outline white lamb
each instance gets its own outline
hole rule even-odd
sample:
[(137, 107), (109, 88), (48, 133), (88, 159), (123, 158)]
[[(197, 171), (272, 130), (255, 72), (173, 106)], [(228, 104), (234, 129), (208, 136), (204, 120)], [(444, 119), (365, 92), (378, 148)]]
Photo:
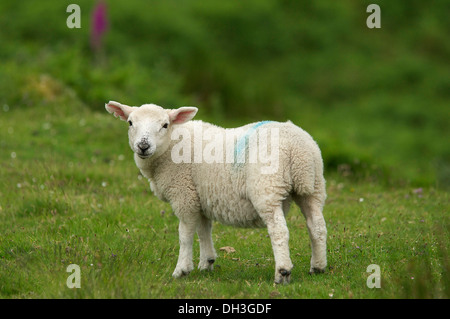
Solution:
[[(275, 283), (286, 283), (290, 281), (292, 265), (288, 246), (289, 234), (285, 218), (293, 199), (299, 206), (306, 219), (312, 250), (310, 273), (324, 272), (326, 265), (326, 241), (327, 231), (322, 211), (326, 197), (325, 182), (323, 175), (323, 163), (319, 147), (308, 133), (291, 123), (267, 122), (252, 123), (237, 129), (226, 129), (201, 121), (190, 121), (198, 111), (196, 107), (182, 107), (178, 109), (165, 109), (153, 104), (146, 104), (139, 107), (132, 107), (111, 101), (104, 106), (108, 112), (129, 123), (129, 143), (137, 166), (150, 183), (151, 189), (159, 199), (169, 202), (179, 220), (179, 237), (180, 247), (178, 261), (172, 276), (178, 278), (193, 270), (192, 250), (194, 235), (197, 231), (200, 244), (200, 258), (198, 269), (203, 270), (212, 270), (216, 255), (212, 240), (212, 220), (231, 225), (243, 227), (267, 227), (271, 241), (275, 260)], [(268, 149), (273, 156), (269, 166), (267, 158)]]

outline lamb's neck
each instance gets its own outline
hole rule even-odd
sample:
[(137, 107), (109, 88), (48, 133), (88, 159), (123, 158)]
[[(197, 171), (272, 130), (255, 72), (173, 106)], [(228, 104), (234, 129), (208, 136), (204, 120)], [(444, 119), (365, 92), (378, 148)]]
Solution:
[(154, 180), (157, 174), (167, 166), (167, 162), (171, 160), (166, 158), (167, 157), (167, 153), (169, 153), (169, 157), (171, 153), (166, 151), (166, 152), (155, 158), (140, 159), (136, 154), (135, 157), (135, 161), (137, 166), (145, 177), (150, 180)]

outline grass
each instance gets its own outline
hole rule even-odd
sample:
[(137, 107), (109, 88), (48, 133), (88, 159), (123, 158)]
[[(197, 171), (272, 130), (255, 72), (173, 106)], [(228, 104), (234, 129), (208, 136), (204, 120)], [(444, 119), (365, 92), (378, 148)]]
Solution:
[[(109, 115), (93, 112), (81, 106), (70, 110), (64, 117), (52, 115), (48, 106), (4, 112), (0, 118), (2, 149), (1, 190), (0, 214), (2, 219), (0, 245), (0, 296), (4, 298), (412, 298), (448, 298), (448, 193), (432, 187), (420, 189), (389, 187), (365, 181), (354, 182), (351, 178), (334, 173), (328, 175), (328, 197), (325, 213), (328, 229), (328, 251), (329, 269), (325, 275), (308, 276), (310, 254), (309, 241), (304, 219), (297, 207), (293, 205), (287, 221), (290, 231), (290, 244), (294, 267), (292, 284), (285, 286), (273, 286), (274, 259), (266, 229), (236, 229), (215, 223), (213, 237), (219, 255), (216, 268), (211, 274), (195, 270), (187, 278), (172, 280), (171, 274), (175, 266), (178, 252), (177, 220), (169, 205), (158, 200), (150, 192), (147, 181), (140, 176), (127, 145), (126, 127)], [(66, 287), (67, 266), (73, 263), (81, 266), (81, 289), (70, 289)], [(381, 267), (381, 289), (368, 289), (366, 267), (374, 263)], [(224, 246), (233, 246), (237, 252), (228, 254), (218, 249)], [(199, 253), (197, 241), (193, 252), (197, 263)]]
[[(67, 29), (66, 3), (44, 0), (36, 3), (2, 0), (0, 8), (0, 298), (449, 298), (449, 217), (450, 155), (448, 146), (449, 120), (448, 34), (447, 1), (437, 0), (430, 5), (421, 1), (397, 2), (380, 0), (382, 28), (374, 31), (365, 27), (367, 1), (315, 2), (260, 0), (231, 3), (220, 1), (108, 1), (110, 25), (98, 53), (89, 47), (91, 1), (80, 0), (82, 29)], [(288, 219), (291, 253), (294, 265), (291, 285), (274, 286), (274, 260), (266, 229), (237, 229), (214, 223), (213, 237), (219, 256), (213, 273), (195, 271), (178, 281), (170, 278), (178, 256), (177, 220), (169, 205), (156, 199), (134, 164), (126, 135), (126, 125), (107, 114), (102, 105), (111, 99), (136, 106), (150, 101), (168, 108), (191, 104), (199, 107), (197, 118), (230, 128), (259, 120), (291, 120), (312, 134), (321, 147), (325, 165), (328, 197), (324, 213), (328, 228), (328, 270), (324, 275), (308, 276), (310, 249), (305, 222), (298, 208), (292, 205)], [(67, 266), (74, 263), (81, 267), (81, 290), (66, 287)], [(369, 264), (381, 266), (381, 289), (369, 289), (366, 284)], [(218, 251), (222, 246), (234, 246), (236, 253)], [(199, 247), (195, 241), (194, 256), (198, 263)]]

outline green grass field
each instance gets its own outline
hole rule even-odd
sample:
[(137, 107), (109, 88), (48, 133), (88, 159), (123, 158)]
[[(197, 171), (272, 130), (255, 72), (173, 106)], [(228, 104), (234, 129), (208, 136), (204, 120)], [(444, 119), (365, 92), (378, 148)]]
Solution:
[[(310, 254), (309, 241), (304, 219), (297, 207), (293, 205), (288, 218), (291, 252), (294, 264), (292, 284), (285, 286), (273, 286), (274, 259), (266, 229), (239, 229), (215, 224), (213, 235), (216, 247), (233, 246), (237, 252), (228, 254), (220, 250), (216, 268), (211, 274), (196, 270), (186, 278), (174, 281), (171, 277), (178, 254), (177, 220), (170, 207), (151, 194), (146, 180), (139, 175), (127, 143), (126, 125), (107, 114), (96, 113), (76, 104), (63, 115), (53, 114), (50, 106), (4, 112), (0, 120), (2, 148), (1, 192), (0, 293), (3, 298), (386, 298), (447, 298), (449, 293), (448, 260), (448, 193), (432, 187), (417, 189), (406, 187), (391, 187), (365, 181), (353, 181), (336, 173), (327, 175), (329, 197), (324, 211), (328, 228), (328, 257), (330, 269), (323, 275), (308, 275)], [(66, 285), (68, 264), (78, 264), (81, 268), (81, 289), (69, 289)], [(381, 270), (381, 288), (368, 289), (366, 283), (369, 274), (365, 271), (370, 264), (378, 264)], [(195, 243), (195, 259), (198, 263), (198, 243)]]
[[(268, 0), (250, 1), (242, 7), (218, 1), (186, 1), (174, 8), (174, 1), (155, 2), (117, 1), (109, 7), (111, 23), (101, 52), (93, 53), (89, 46), (89, 14), (93, 2), (81, 0), (83, 28), (75, 31), (66, 28), (66, 3), (43, 0), (38, 4), (5, 0), (0, 3), (0, 252), (0, 298), (436, 298), (450, 298), (449, 225), (450, 156), (448, 142), (450, 122), (448, 60), (450, 52), (444, 1), (435, 1), (434, 7), (411, 0), (409, 6), (379, 0), (383, 13), (383, 28), (369, 31), (365, 26), (367, 2), (352, 1), (341, 4), (332, 1), (308, 5)], [(169, 108), (192, 104), (199, 108), (197, 118), (230, 128), (259, 120), (290, 120), (310, 132), (323, 150), (328, 197), (324, 211), (328, 229), (328, 268), (325, 274), (309, 276), (310, 247), (305, 221), (297, 206), (292, 206), (287, 221), (290, 232), (290, 249), (294, 267), (290, 285), (273, 285), (274, 258), (266, 229), (237, 229), (214, 223), (213, 238), (218, 255), (214, 272), (193, 271), (188, 277), (176, 280), (171, 278), (178, 256), (178, 224), (170, 206), (156, 198), (134, 164), (127, 137), (127, 125), (106, 113), (103, 104), (111, 99), (136, 106), (150, 101)], [(66, 282), (70, 263), (81, 267), (81, 288), (68, 289)], [(367, 288), (368, 265), (380, 266), (381, 288)], [(236, 248), (234, 254), (218, 250), (224, 245)], [(194, 241), (194, 262), (198, 264), (199, 246)]]

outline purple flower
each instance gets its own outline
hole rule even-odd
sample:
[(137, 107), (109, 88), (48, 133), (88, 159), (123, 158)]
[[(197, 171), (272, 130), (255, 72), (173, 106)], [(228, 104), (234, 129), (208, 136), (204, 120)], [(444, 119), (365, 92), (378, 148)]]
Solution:
[(108, 28), (107, 9), (107, 4), (103, 1), (99, 1), (95, 7), (92, 13), (91, 20), (91, 46), (94, 51), (98, 51), (101, 47), (101, 41), (102, 37)]

